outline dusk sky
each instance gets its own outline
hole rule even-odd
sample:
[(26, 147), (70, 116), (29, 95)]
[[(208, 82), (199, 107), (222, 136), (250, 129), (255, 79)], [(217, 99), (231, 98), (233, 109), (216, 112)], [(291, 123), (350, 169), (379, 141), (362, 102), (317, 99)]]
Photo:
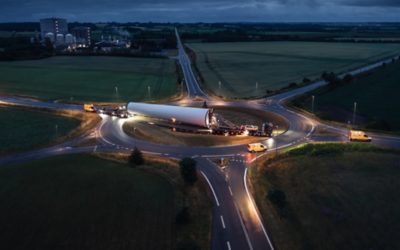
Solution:
[(231, 22), (239, 21), (252, 22), (317, 22), (322, 21), (326, 22), (337, 21), (349, 22), (360, 21), (392, 21), (396, 22), (400, 21), (400, 0), (246, 0), (135, 0), (70, 0), (66, 1), (48, 0), (0, 0), (1, 5), (0, 12), (0, 22), (36, 21), (41, 18), (54, 16), (66, 18), (70, 21), (114, 21), (123, 22), (134, 21), (145, 22), (149, 21), (160, 22)]

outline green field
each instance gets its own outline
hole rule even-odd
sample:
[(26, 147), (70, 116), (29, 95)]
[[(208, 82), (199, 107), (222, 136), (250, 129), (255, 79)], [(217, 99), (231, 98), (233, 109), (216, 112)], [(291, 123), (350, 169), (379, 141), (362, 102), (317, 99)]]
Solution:
[[(260, 163), (249, 170), (257, 204), (277, 249), (355, 249), (399, 249), (399, 227), (400, 191), (400, 170), (399, 166), (400, 156), (398, 152), (386, 152), (366, 147), (365, 152), (353, 152), (350, 147), (342, 151), (339, 146), (332, 149), (330, 145), (322, 147), (307, 147), (290, 156), (281, 158), (267, 163)], [(286, 205), (281, 208), (272, 203), (268, 196), (268, 192), (274, 189), (283, 191), (286, 196)], [(359, 147), (354, 147), (355, 150), (364, 151)]]
[[(206, 87), (218, 95), (229, 97), (249, 97), (265, 95), (267, 90), (278, 90), (293, 82), (300, 83), (305, 76), (312, 80), (320, 76), (323, 71), (341, 72), (373, 62), (400, 52), (400, 44), (335, 43), (311, 42), (240, 42), (236, 43), (193, 43), (188, 45), (196, 52), (197, 59), (196, 63), (205, 81)], [(218, 86), (221, 81), (221, 87)], [(258, 82), (258, 88), (255, 87)]]
[(58, 56), (40, 60), (5, 62), (0, 62), (0, 93), (25, 95), (48, 99), (56, 99), (80, 101), (120, 102), (154, 100), (170, 97), (177, 93), (177, 78), (175, 74), (175, 65), (173, 60), (153, 58), (99, 57), (66, 57)]
[(397, 62), (363, 75), (356, 78), (354, 82), (335, 88), (325, 87), (304, 96), (293, 102), (297, 106), (310, 110), (311, 108), (311, 95), (315, 95), (315, 111), (323, 118), (330, 119), (345, 123), (352, 120), (352, 113), (355, 101), (357, 104), (357, 115), (356, 124), (371, 129), (378, 129), (396, 131), (400, 131), (400, 121), (398, 99), (398, 94), (400, 90), (400, 62)]
[(16, 249), (97, 249), (172, 249), (175, 243), (174, 218), (174, 188), (167, 180), (157, 175), (148, 173), (142, 170), (130, 168), (125, 165), (86, 155), (72, 155), (45, 159), (16, 166), (2, 167), (0, 171), (0, 198), (1, 202), (0, 211), (0, 248), (9, 250)]
[(80, 125), (80, 120), (65, 117), (58, 115), (54, 115), (47, 112), (10, 107), (0, 106), (0, 128), (1, 126), (0, 135), (1, 140), (0, 147), (0, 154), (10, 153), (11, 152), (31, 149), (35, 147), (51, 143), (55, 141), (56, 139), (66, 135)]

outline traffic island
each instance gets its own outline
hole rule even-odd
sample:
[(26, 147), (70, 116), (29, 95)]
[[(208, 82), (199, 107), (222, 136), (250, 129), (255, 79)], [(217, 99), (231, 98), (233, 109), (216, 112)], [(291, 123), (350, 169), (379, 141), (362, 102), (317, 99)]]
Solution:
[[(212, 127), (208, 129), (195, 127), (191, 126), (175, 125), (168, 121), (141, 116), (136, 116), (124, 123), (123, 128), (124, 132), (131, 136), (141, 140), (149, 141), (157, 144), (174, 145), (203, 146), (215, 146), (238, 145), (260, 142), (269, 138), (266, 136), (250, 136), (246, 133), (236, 134), (229, 133), (232, 131), (238, 131), (226, 129), (222, 131), (218, 128)], [(288, 122), (282, 117), (273, 113), (260, 110), (256, 110), (244, 108), (228, 107), (213, 107), (214, 115), (220, 119), (219, 123), (229, 124), (232, 127), (251, 124), (253, 126), (260, 128), (266, 122), (274, 124), (274, 130), (273, 135), (279, 134), (285, 132), (288, 128)], [(216, 135), (216, 131), (221, 132)]]

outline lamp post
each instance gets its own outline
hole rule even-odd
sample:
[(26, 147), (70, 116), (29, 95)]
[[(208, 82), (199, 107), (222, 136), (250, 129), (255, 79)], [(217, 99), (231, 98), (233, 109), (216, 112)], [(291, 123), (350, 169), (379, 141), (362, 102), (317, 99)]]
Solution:
[[(275, 138), (275, 158), (277, 156), (278, 152), (277, 140)], [(280, 126), (276, 125), (276, 129), (280, 128), (278, 127)]]
[(357, 102), (354, 102), (353, 115), (353, 126), (355, 126), (356, 118), (356, 112), (357, 106)]
[(136, 142), (137, 138), (136, 137), (136, 132), (135, 134), (136, 130), (136, 127), (134, 127), (134, 146), (136, 149)]
[(315, 97), (316, 96), (312, 95), (312, 113), (314, 113), (314, 109)]

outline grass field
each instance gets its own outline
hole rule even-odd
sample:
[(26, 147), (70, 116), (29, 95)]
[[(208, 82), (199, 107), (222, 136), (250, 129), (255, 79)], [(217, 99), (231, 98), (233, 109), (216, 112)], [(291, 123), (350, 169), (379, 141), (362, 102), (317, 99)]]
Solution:
[(86, 155), (72, 155), (45, 159), (16, 166), (4, 167), (0, 169), (0, 198), (1, 202), (0, 211), (0, 249), (18, 249), (150, 249), (172, 249), (175, 243), (174, 216), (174, 188), (167, 180), (157, 175), (148, 173), (142, 170), (129, 168), (125, 165)]
[(400, 61), (364, 75), (357, 77), (353, 83), (343, 85), (336, 88), (325, 87), (299, 98), (292, 103), (299, 107), (310, 111), (311, 107), (311, 95), (315, 95), (315, 108), (316, 114), (321, 116), (321, 118), (329, 119), (345, 123), (352, 120), (352, 114), (355, 101), (357, 104), (357, 114), (356, 125), (372, 129), (390, 130), (396, 132), (400, 132), (400, 121), (398, 101), (398, 93), (400, 90)]
[(5, 62), (0, 62), (0, 93), (24, 95), (32, 96), (47, 99), (56, 99), (80, 101), (120, 102), (154, 100), (170, 97), (176, 94), (177, 90), (177, 78), (175, 74), (175, 65), (173, 60), (153, 58), (96, 57), (64, 57), (58, 56), (40, 60)]
[(218, 95), (229, 97), (245, 97), (262, 96), (266, 94), (266, 90), (278, 90), (293, 82), (300, 83), (305, 76), (312, 80), (320, 76), (323, 71), (333, 71), (337, 73), (373, 62), (400, 52), (400, 44), (374, 44), (306, 42), (248, 42), (246, 43), (193, 43), (188, 45), (196, 52), (198, 68), (203, 76), (206, 87)]
[[(318, 145), (301, 149), (289, 156), (271, 162), (255, 165), (250, 171), (250, 177), (257, 204), (277, 249), (400, 249), (399, 239), (400, 231), (397, 223), (400, 219), (399, 211), (400, 207), (400, 184), (397, 180), (400, 176), (400, 157), (398, 152), (385, 152), (368, 147), (364, 149), (358, 146), (342, 150), (340, 145), (328, 151), (331, 146), (325, 146), (320, 149)], [(283, 191), (286, 196), (286, 204), (282, 209), (272, 203), (268, 197), (268, 192), (273, 189)]]
[(64, 136), (74, 129), (78, 127), (81, 122), (77, 119), (69, 118), (57, 115), (51, 114), (47, 112), (11, 107), (0, 106), (0, 128), (1, 126), (0, 135), (1, 140), (0, 147), (0, 155), (11, 152), (31, 149), (37, 146), (48, 144), (63, 136)]

